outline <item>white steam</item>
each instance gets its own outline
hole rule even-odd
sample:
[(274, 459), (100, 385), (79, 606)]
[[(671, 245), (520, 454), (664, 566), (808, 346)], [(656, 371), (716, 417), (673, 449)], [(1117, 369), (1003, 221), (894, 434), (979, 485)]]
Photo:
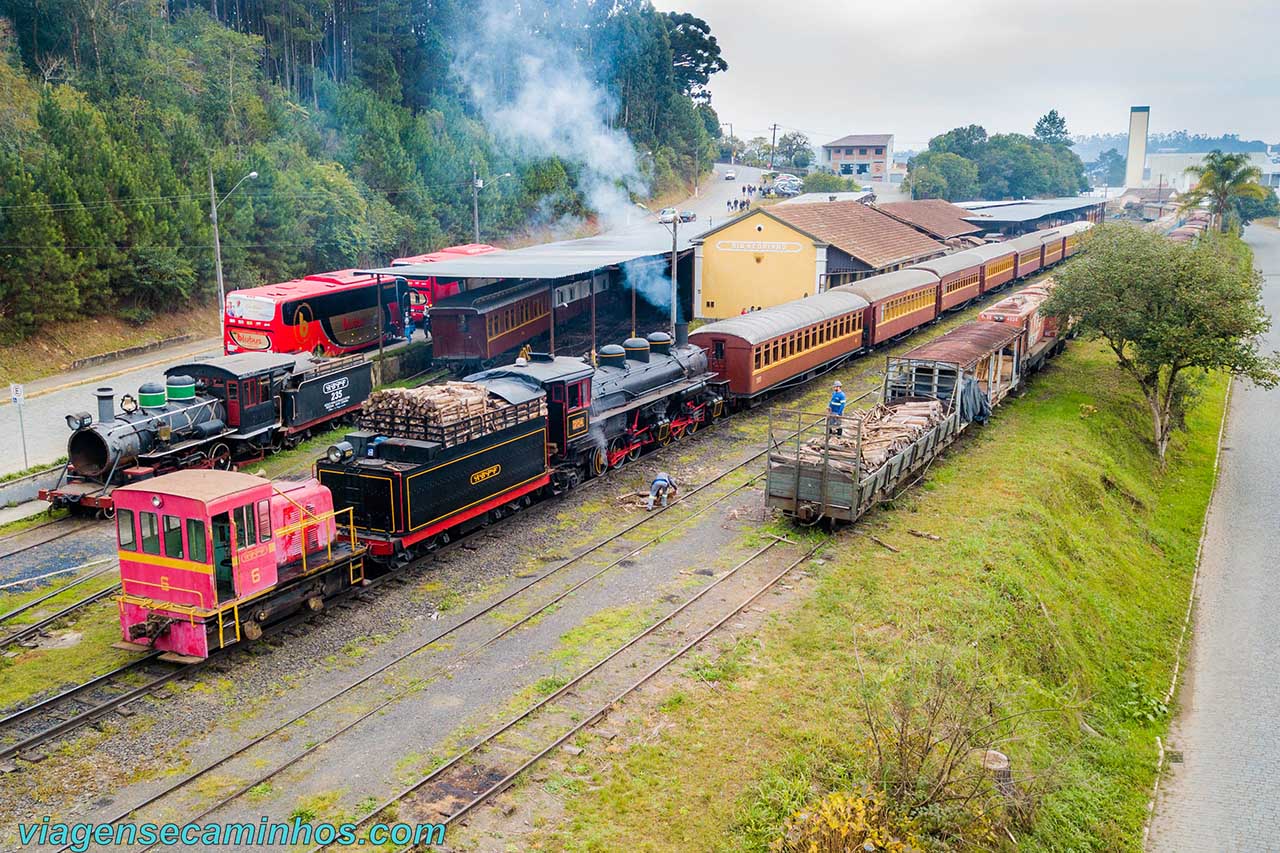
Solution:
[(609, 117), (615, 112), (613, 98), (591, 76), (577, 55), (577, 46), (552, 22), (536, 28), (511, 7), (490, 1), (474, 12), (472, 37), (459, 48), (456, 70), (465, 82), (491, 131), (522, 155), (532, 158), (554, 156), (579, 165), (578, 185), (590, 207), (598, 213), (606, 230), (627, 223), (634, 213), (629, 193), (645, 194), (645, 182), (637, 166), (635, 149), (624, 131), (609, 126)]

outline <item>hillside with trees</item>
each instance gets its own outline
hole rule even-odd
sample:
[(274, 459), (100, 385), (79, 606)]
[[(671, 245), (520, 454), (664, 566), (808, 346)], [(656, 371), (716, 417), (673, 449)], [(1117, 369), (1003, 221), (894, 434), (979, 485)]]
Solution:
[(706, 23), (689, 14), (657, 12), (647, 0), (602, 4), (546, 1), (476, 8), (453, 0), (381, 0), (377, 3), (262, 0), (112, 4), (78, 0), (0, 1), (0, 247), (0, 340), (18, 340), (48, 321), (114, 312), (136, 320), (210, 298), (214, 291), (209, 175), (220, 198), (251, 171), (257, 171), (218, 207), (227, 289), (277, 281), (312, 272), (370, 264), (471, 239), (471, 168), (488, 182), (480, 197), (483, 239), (492, 240), (535, 227), (592, 218), (622, 198), (673, 191), (710, 167), (720, 127), (705, 88), (710, 75), (727, 67)]
[(1038, 120), (1032, 136), (1017, 133), (988, 135), (986, 129), (978, 125), (956, 128), (931, 139), (927, 150), (911, 159), (905, 188), (915, 198), (942, 198), (952, 201), (1059, 196), (1072, 196), (1087, 188), (1083, 163), (1072, 150), (1065, 120), (1054, 109)]

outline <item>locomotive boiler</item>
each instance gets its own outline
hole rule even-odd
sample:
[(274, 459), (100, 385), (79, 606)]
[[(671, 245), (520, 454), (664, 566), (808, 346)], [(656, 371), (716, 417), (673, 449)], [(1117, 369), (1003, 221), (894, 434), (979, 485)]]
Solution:
[(40, 491), (40, 497), (58, 506), (110, 512), (114, 487), (168, 472), (191, 468), (229, 469), (300, 441), (314, 430), (353, 413), (367, 397), (372, 387), (371, 365), (361, 357), (331, 360), (268, 352), (239, 354), (177, 365), (166, 370), (164, 382), (149, 382), (120, 398), (118, 412), (112, 388), (97, 388), (97, 413), (81, 412), (68, 415), (68, 462), (62, 479), (54, 488)]

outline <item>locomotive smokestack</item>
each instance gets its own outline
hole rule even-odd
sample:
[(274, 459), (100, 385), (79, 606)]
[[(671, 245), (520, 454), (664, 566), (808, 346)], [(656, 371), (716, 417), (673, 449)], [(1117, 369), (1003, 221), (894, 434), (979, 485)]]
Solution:
[(677, 323), (675, 328), (676, 334), (676, 346), (681, 348), (689, 344), (689, 323)]
[(95, 390), (95, 396), (97, 400), (97, 421), (100, 423), (111, 423), (114, 419), (114, 392), (112, 387), (100, 387)]

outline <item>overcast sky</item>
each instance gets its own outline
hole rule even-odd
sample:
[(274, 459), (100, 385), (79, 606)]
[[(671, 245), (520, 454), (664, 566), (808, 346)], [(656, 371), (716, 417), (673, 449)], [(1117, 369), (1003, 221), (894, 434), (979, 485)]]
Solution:
[(1020, 0), (884, 0), (877, 2), (837, 0), (654, 0), (659, 9), (688, 11), (708, 20), (731, 69), (712, 78), (713, 105), (740, 138), (766, 134), (771, 123), (805, 131), (816, 146), (848, 133), (894, 132), (896, 148), (924, 147), (929, 137), (958, 125), (979, 123), (990, 132), (1030, 132), (1036, 119), (1050, 108), (1058, 108), (1072, 133), (1126, 132), (1130, 105), (1151, 106), (1151, 131), (1232, 132), (1280, 143), (1280, 4), (1274, 0), (1195, 2), (1184, 0)]

